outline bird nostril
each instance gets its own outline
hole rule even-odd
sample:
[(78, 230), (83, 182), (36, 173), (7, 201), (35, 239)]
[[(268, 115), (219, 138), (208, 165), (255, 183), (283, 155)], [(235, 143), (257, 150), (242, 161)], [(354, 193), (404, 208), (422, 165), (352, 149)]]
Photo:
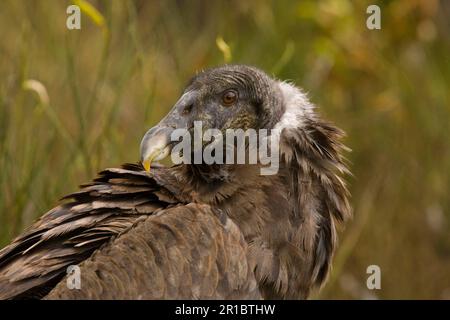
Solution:
[(192, 110), (193, 108), (193, 104), (190, 104), (183, 108), (182, 114), (185, 115), (189, 114)]

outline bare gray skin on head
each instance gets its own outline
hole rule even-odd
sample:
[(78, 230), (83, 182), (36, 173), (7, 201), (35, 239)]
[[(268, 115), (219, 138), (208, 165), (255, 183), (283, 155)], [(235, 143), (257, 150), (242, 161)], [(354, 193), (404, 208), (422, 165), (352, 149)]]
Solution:
[[(327, 279), (336, 245), (336, 224), (346, 221), (350, 214), (349, 195), (342, 176), (348, 173), (342, 154), (346, 149), (341, 140), (344, 132), (319, 117), (303, 92), (293, 85), (273, 79), (258, 68), (240, 65), (229, 65), (200, 72), (190, 81), (168, 115), (146, 133), (141, 144), (141, 160), (145, 163), (163, 158), (171, 150), (170, 133), (177, 129), (191, 129), (195, 121), (203, 121), (204, 128), (233, 129), (280, 129), (280, 169), (276, 175), (261, 176), (259, 165), (225, 165), (183, 164), (170, 167), (153, 166), (149, 173), (139, 164), (104, 170), (92, 183), (82, 186), (79, 192), (64, 197), (65, 201), (45, 214), (11, 243), (0, 251), (0, 299), (29, 298), (67, 299), (304, 299)], [(66, 267), (77, 264), (81, 272), (81, 290), (69, 290), (66, 285)]]
[[(158, 125), (150, 129), (144, 137), (141, 144), (142, 161), (151, 158), (152, 161), (159, 158), (169, 152), (171, 143), (170, 134), (176, 129), (193, 129), (195, 121), (201, 121), (204, 132), (208, 129), (218, 129), (224, 134), (227, 129), (272, 129), (279, 121), (285, 110), (285, 106), (283, 102), (283, 95), (277, 81), (269, 77), (259, 69), (243, 65), (227, 65), (222, 67), (206, 70), (198, 74), (190, 80), (182, 95), (168, 114)], [(231, 90), (237, 94), (237, 101), (231, 105), (223, 105), (223, 94)]]
[[(255, 68), (243, 65), (231, 65), (205, 71), (199, 74), (190, 81), (185, 91), (198, 93), (195, 101), (193, 110), (197, 108), (197, 113), (193, 116), (202, 121), (206, 114), (208, 119), (211, 119), (210, 127), (214, 128), (225, 129), (230, 128), (235, 129), (239, 128), (243, 129), (252, 128), (256, 129), (263, 128), (271, 129), (279, 119), (284, 111), (284, 107), (282, 103), (282, 95), (277, 85), (276, 81), (267, 76), (265, 73)], [(222, 93), (229, 89), (234, 89), (238, 92), (239, 96), (238, 102), (231, 107), (226, 107), (222, 105), (220, 99)]]

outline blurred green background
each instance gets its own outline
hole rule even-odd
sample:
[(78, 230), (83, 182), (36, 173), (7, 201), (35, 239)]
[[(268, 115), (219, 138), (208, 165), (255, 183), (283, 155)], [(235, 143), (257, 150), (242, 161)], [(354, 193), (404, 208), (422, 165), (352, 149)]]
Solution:
[[(386, 298), (450, 298), (450, 1), (413, 0), (409, 1), (358, 1), (336, 0), (312, 1), (100, 1), (88, 0), (98, 13), (82, 1), (81, 30), (67, 30), (66, 23), (68, 1), (47, 0), (43, 1), (7, 0), (0, 4), (0, 246), (5, 245), (35, 219), (55, 205), (60, 197), (75, 190), (79, 184), (89, 181), (100, 169), (138, 160), (140, 139), (148, 128), (159, 121), (177, 99), (185, 83), (197, 70), (229, 62), (256, 65), (278, 78), (291, 80), (305, 89), (322, 114), (347, 132), (347, 144), (353, 151), (348, 156), (354, 176), (349, 180), (355, 217), (340, 234), (340, 245), (329, 282), (315, 298)], [(381, 7), (382, 30), (366, 29), (366, 7), (375, 3)], [(379, 264), (382, 274), (381, 290), (366, 289), (366, 267)]]

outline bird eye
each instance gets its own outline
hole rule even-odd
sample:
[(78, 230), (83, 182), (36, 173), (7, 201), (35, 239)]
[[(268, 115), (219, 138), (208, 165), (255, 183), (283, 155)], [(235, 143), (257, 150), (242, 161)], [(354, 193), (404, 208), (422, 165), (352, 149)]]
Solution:
[(222, 97), (222, 101), (225, 106), (230, 106), (234, 103), (235, 103), (238, 97), (238, 95), (236, 91), (234, 90), (228, 90), (224, 92)]

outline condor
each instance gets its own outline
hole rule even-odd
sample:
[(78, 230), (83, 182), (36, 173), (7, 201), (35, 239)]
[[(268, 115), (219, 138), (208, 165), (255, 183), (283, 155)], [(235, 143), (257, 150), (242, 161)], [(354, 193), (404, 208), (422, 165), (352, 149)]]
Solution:
[[(182, 96), (163, 120), (146, 133), (141, 145), (141, 163), (105, 170), (91, 183), (82, 186), (79, 191), (65, 197), (62, 203), (45, 214), (11, 243), (0, 251), (0, 299), (33, 298), (64, 299), (306, 299), (313, 288), (321, 285), (327, 277), (336, 243), (335, 224), (346, 220), (350, 213), (347, 190), (342, 176), (348, 173), (342, 155), (345, 149), (341, 141), (344, 132), (319, 118), (305, 94), (293, 85), (273, 79), (254, 67), (239, 65), (229, 65), (200, 72), (188, 84)], [(215, 128), (223, 132), (229, 129), (276, 129), (280, 131), (279, 147), (280, 161), (277, 175), (260, 175), (260, 164), (182, 164), (166, 167), (152, 163), (168, 155), (173, 147), (169, 138), (174, 129), (192, 129), (194, 121), (202, 121), (203, 129)], [(68, 289), (65, 270), (73, 264), (79, 268), (81, 289)]]

